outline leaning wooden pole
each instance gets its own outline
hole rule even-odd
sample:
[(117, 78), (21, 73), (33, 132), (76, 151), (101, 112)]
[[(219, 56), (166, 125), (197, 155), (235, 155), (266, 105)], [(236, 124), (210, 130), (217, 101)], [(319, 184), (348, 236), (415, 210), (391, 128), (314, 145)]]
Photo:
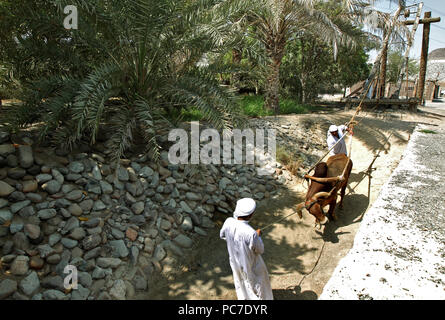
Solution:
[[(431, 23), (424, 23), (423, 30), (423, 35), (422, 46), (420, 66), (419, 80), (417, 93), (417, 97), (423, 106), (425, 87), (427, 64), (428, 58), (429, 42)], [(427, 19), (431, 18), (431, 12), (425, 12), (424, 18)]]

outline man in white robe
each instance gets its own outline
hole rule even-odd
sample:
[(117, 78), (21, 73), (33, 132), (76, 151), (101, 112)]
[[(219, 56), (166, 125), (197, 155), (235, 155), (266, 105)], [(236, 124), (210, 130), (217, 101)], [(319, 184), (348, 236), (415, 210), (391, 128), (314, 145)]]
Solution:
[(255, 201), (250, 198), (245, 198), (237, 201), (234, 217), (231, 217), (226, 220), (220, 232), (220, 238), (226, 240), (229, 256), (229, 260), (233, 273), (235, 288), (239, 300), (273, 300), (273, 295), (267, 268), (261, 256), (264, 251), (264, 245), (260, 236), (261, 233), (259, 229), (255, 231), (248, 223), (254, 212), (256, 207)]
[[(330, 151), (329, 155), (331, 156), (342, 153), (347, 155), (347, 150), (344, 135), (348, 132), (352, 133), (350, 129), (347, 126), (343, 125), (338, 126), (334, 125), (331, 125), (327, 133), (327, 142), (328, 148)], [(335, 146), (331, 151), (331, 149), (335, 144)], [(339, 142), (337, 141), (342, 140)]]

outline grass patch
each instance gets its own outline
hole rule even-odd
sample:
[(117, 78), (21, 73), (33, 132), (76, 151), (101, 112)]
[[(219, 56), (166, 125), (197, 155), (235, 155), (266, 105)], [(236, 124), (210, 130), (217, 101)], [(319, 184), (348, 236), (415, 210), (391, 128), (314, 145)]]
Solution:
[[(257, 117), (270, 116), (274, 115), (273, 111), (265, 109), (264, 104), (264, 100), (263, 96), (249, 95), (245, 95), (240, 98), (240, 106), (244, 114), (250, 117)], [(279, 113), (280, 115), (293, 114), (301, 114), (308, 113), (316, 109), (316, 107), (301, 104), (296, 101), (292, 99), (287, 98), (285, 99), (280, 99), (280, 108)]]
[(424, 129), (418, 131), (424, 133), (429, 134), (436, 134), (438, 133), (432, 130)]

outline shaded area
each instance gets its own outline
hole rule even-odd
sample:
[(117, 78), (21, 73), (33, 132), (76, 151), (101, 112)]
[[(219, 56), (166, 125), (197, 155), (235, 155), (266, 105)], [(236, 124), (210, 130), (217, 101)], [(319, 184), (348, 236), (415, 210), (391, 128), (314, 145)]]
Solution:
[[(297, 204), (303, 200), (306, 190), (306, 185), (303, 180), (298, 179), (281, 191), (278, 197), (262, 201), (258, 206), (257, 212), (250, 223), (253, 228), (263, 228), (273, 224), (262, 236), (265, 246), (265, 252), (263, 256), (270, 274), (275, 299), (304, 300), (316, 299), (335, 268), (336, 264), (352, 245), (355, 233), (363, 216), (371, 203), (370, 196), (375, 197), (384, 181), (391, 174), (392, 166), (386, 165), (398, 160), (408, 139), (417, 122), (400, 120), (393, 118), (389, 121), (367, 115), (356, 128), (354, 138), (356, 147), (351, 154), (354, 164), (344, 202), (344, 210), (336, 209), (338, 220), (330, 222), (320, 229), (314, 229), (314, 217), (304, 212), (302, 221), (296, 214), (284, 220), (277, 222), (280, 218), (293, 213)], [(152, 280), (148, 294), (141, 294), (135, 299), (236, 299), (231, 270), (225, 241), (219, 239), (219, 230), (227, 216), (219, 213), (214, 215), (215, 229), (208, 230), (208, 235), (195, 244), (189, 256), (180, 261), (178, 268), (182, 271), (175, 277), (162, 274)], [(310, 133), (325, 138), (328, 123), (344, 123), (350, 120), (352, 114), (340, 113), (338, 114), (304, 115), (279, 117), (277, 122), (295, 122), (308, 125), (315, 122), (314, 130)], [(374, 179), (369, 179), (369, 168), (377, 167), (378, 174)], [(363, 181), (369, 181), (367, 186)], [(373, 186), (375, 180), (377, 187)], [(330, 264), (326, 266), (327, 259)]]

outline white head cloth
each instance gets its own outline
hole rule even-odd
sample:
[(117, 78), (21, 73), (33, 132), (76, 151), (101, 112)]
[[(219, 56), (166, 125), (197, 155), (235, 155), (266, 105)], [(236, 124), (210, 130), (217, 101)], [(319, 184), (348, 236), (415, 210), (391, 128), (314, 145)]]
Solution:
[(338, 131), (338, 127), (335, 125), (331, 125), (329, 128), (329, 132), (334, 132)]
[(256, 208), (256, 201), (250, 198), (244, 198), (237, 201), (237, 204), (234, 212), (234, 216), (235, 218), (248, 216), (254, 212)]

